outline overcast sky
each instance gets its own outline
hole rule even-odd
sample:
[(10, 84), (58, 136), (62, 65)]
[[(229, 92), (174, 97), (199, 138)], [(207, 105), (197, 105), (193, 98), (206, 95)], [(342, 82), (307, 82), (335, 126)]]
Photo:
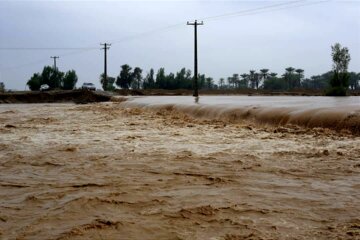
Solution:
[[(85, 82), (93, 82), (99, 87), (99, 76), (103, 71), (103, 53), (100, 49), (100, 43), (107, 42), (112, 43), (108, 56), (108, 75), (116, 77), (119, 73), (121, 65), (128, 64), (133, 67), (138, 66), (144, 70), (144, 76), (152, 67), (156, 70), (161, 67), (165, 67), (166, 73), (175, 72), (184, 67), (193, 70), (193, 27), (185, 25), (187, 20), (204, 19), (204, 25), (198, 28), (199, 62), (199, 72), (212, 77), (217, 81), (221, 77), (226, 78), (234, 73), (247, 73), (251, 69), (269, 68), (271, 72), (282, 74), (285, 68), (290, 66), (304, 69), (306, 77), (331, 70), (331, 45), (337, 42), (349, 48), (351, 56), (349, 70), (360, 72), (360, 1), (328, 1), (314, 4), (314, 1), (304, 1), (272, 8), (262, 8), (271, 5), (291, 2), (289, 1), (139, 1), (0, 1), (0, 56), (0, 81), (4, 82), (7, 89), (24, 90), (27, 81), (34, 72), (40, 72), (45, 65), (52, 65), (53, 61), (49, 56), (61, 56), (56, 65), (62, 71), (75, 69), (79, 77), (78, 86)], [(88, 48), (95, 49), (79, 50), (8, 50), (3, 48)], [(238, 13), (237, 15), (217, 18), (207, 18), (228, 13)], [(239, 12), (250, 9), (260, 9), (246, 14)]]

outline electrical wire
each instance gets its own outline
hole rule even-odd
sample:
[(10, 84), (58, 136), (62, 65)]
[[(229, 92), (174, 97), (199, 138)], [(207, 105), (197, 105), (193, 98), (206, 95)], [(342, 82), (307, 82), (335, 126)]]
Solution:
[(263, 13), (273, 12), (282, 10), (295, 8), (313, 5), (319, 4), (332, 1), (333, 0), (324, 0), (322, 1), (307, 2), (306, 4), (306, 1), (296, 1), (299, 2), (305, 2), (302, 4), (300, 4), (292, 6), (287, 6), (279, 8), (271, 9), (265, 9), (261, 11), (251, 12), (244, 12), (243, 14), (237, 13), (239, 14), (229, 14), (221, 16), (219, 16), (212, 18), (210, 18), (206, 21), (213, 21), (220, 20), (223, 18), (240, 17), (244, 16), (255, 15)]
[(34, 50), (79, 50), (94, 49), (93, 47), (91, 48), (85, 48), (81, 47), (77, 48), (48, 48), (34, 47), (36, 48), (32, 47), (33, 48), (27, 47), (7, 47), (9, 48), (4, 47), (0, 47), (0, 50), (31, 50), (29, 51)]
[(212, 16), (202, 18), (198, 19), (201, 21), (205, 21), (215, 19), (221, 19), (219, 18), (229, 17), (238, 16), (244, 13), (254, 12), (265, 9), (271, 8), (275, 8), (281, 6), (295, 4), (301, 2), (305, 2), (308, 0), (298, 0), (296, 1), (286, 2), (275, 4), (273, 4), (261, 7), (249, 9), (224, 14)]
[[(239, 17), (259, 14), (300, 7), (318, 4), (331, 1), (332, 0), (316, 1), (298, 0), (296, 1), (279, 3), (256, 8), (239, 11), (235, 12), (212, 16), (201, 18), (200, 17), (199, 21), (216, 21), (224, 19), (224, 18)], [(185, 23), (181, 23), (173, 24), (160, 28), (132, 35), (119, 39), (111, 41), (112, 45), (127, 41), (132, 40), (139, 38), (150, 36), (157, 33), (167, 32), (180, 27), (184, 27)], [(61, 55), (59, 56), (62, 57), (69, 56), (79, 54), (86, 52), (101, 49), (97, 47), (92, 47), (82, 48), (77, 48), (0, 48), (0, 50), (80, 50)], [(48, 61), (48, 59), (41, 59), (36, 61), (21, 65), (3, 68), (1, 70), (6, 70), (23, 67), (36, 64), (41, 62)], [(304, 4), (297, 4), (302, 3)]]

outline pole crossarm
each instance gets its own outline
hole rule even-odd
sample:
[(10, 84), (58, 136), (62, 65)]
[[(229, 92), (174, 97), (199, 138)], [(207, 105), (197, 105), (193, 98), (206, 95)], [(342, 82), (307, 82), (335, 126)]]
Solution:
[(56, 59), (59, 59), (61, 57), (57, 56), (52, 56), (49, 58), (53, 58), (54, 60), (54, 70), (56, 71), (57, 70), (56, 63)]
[(199, 22), (196, 20), (193, 22), (189, 22), (188, 20), (187, 25), (204, 25), (203, 21)]

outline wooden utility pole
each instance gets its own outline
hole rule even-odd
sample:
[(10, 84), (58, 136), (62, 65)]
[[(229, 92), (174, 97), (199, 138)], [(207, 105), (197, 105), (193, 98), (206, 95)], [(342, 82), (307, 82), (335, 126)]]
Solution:
[(193, 95), (194, 97), (198, 97), (198, 65), (197, 48), (197, 26), (199, 25), (203, 25), (203, 22), (197, 22), (197, 20), (194, 21), (196, 22), (190, 23), (192, 22), (187, 22), (187, 25), (193, 25), (194, 27), (194, 81), (193, 85), (194, 91)]
[(107, 43), (103, 43), (105, 44), (99, 44), (105, 47), (101, 48), (104, 50), (104, 82), (103, 84), (105, 92), (106, 90), (108, 85), (107, 72), (107, 50), (110, 48), (111, 44)]
[(60, 58), (58, 57), (60, 56), (53, 56), (49, 57), (54, 59), (54, 70), (57, 71), (56, 63), (56, 59)]

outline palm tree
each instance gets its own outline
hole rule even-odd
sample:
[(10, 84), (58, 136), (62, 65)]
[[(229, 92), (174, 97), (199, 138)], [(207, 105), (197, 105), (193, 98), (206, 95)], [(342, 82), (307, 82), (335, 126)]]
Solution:
[(255, 75), (256, 71), (254, 70), (250, 70), (249, 78), (250, 80), (251, 88), (255, 89), (256, 83)]
[(224, 78), (220, 78), (219, 82), (220, 86), (220, 88), (224, 88), (223, 87), (225, 81)]
[(240, 75), (242, 79), (240, 85), (242, 86), (240, 87), (247, 88), (248, 88), (249, 78), (249, 74), (243, 73), (245, 74), (242, 74)]
[(232, 81), (235, 89), (238, 85), (239, 83), (239, 74), (233, 74), (232, 79)]
[(298, 79), (297, 86), (298, 87), (302, 86), (301, 85), (301, 82), (304, 76), (304, 70), (302, 69), (297, 69), (294, 71), (298, 74), (298, 78), (297, 81)]
[(231, 88), (232, 81), (232, 77), (228, 77), (227, 79), (229, 88)]
[(285, 69), (286, 71), (284, 75), (285, 81), (287, 82), (288, 88), (288, 89), (293, 88), (294, 83), (293, 82), (293, 76), (295, 68), (291, 67), (289, 67)]
[(265, 80), (266, 80), (268, 76), (268, 73), (269, 69), (260, 69), (261, 75), (264, 81)]
[(271, 77), (271, 78), (275, 78), (278, 74), (273, 72), (269, 74)]
[(261, 74), (260, 72), (260, 74), (263, 81), (264, 82), (268, 77), (268, 73), (269, 69), (260, 69)]

